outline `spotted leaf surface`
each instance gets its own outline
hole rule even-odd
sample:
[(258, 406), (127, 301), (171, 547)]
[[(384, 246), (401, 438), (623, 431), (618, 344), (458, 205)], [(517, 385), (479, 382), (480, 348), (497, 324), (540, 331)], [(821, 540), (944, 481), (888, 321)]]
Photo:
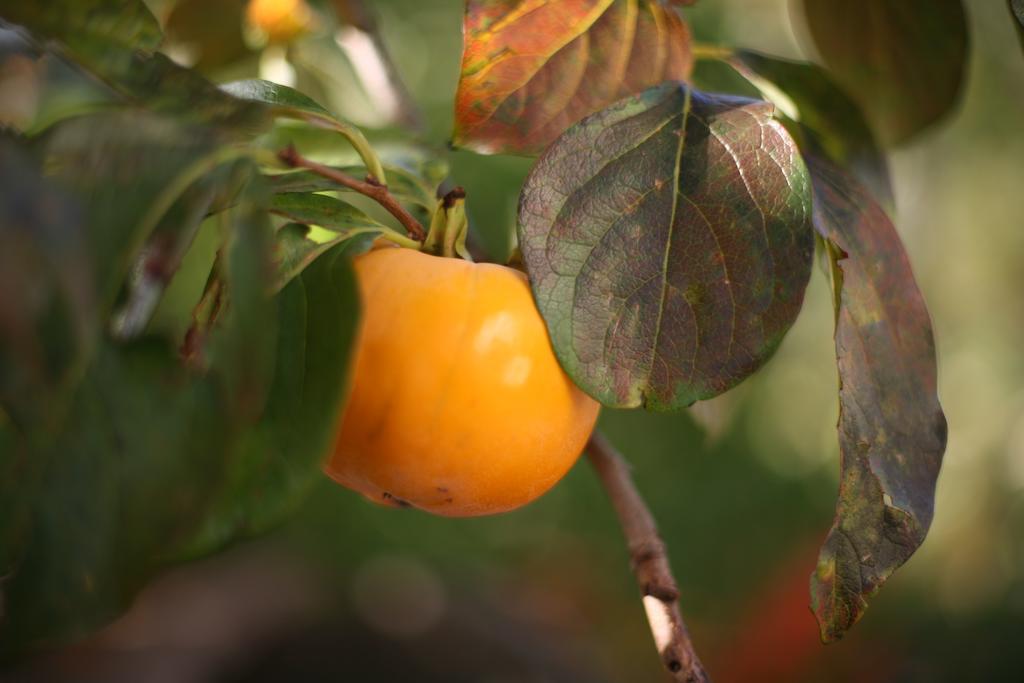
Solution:
[(791, 61), (748, 50), (736, 50), (729, 63), (769, 99), (780, 91), (794, 110), (789, 112), (799, 123), (805, 150), (832, 160), (850, 171), (869, 188), (885, 206), (893, 206), (894, 202), (887, 160), (860, 108), (834, 81), (829, 72), (814, 64)]
[(708, 95), (670, 81), (628, 98), (578, 123), (548, 148), (527, 179), (520, 199), (518, 231), (524, 259), (557, 356), (578, 385), (608, 406), (673, 409), (725, 392), (760, 367), (776, 348), (799, 311), (810, 268), (813, 247), (809, 180), (797, 149), (767, 103), (728, 96)]
[(670, 4), (656, 0), (468, 0), (465, 13), (463, 62), (456, 100), (454, 144), (485, 153), (537, 154), (570, 125), (626, 95), (633, 94), (665, 80), (687, 80), (692, 67), (691, 40), (688, 28)]
[(836, 307), (835, 343), (840, 383), (839, 439), (841, 454), (840, 488), (834, 524), (823, 546), (811, 582), (812, 603), (824, 641), (838, 640), (862, 615), (868, 599), (921, 545), (932, 519), (936, 481), (946, 443), (946, 421), (936, 394), (936, 358), (930, 319), (898, 235), (885, 212), (853, 177), (827, 162), (810, 161), (815, 197), (815, 226), (828, 241)]

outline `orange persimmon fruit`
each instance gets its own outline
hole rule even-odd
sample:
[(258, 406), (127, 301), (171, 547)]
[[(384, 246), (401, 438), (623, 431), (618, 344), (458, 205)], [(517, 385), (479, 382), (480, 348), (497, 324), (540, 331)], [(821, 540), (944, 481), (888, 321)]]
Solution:
[(352, 386), (332, 453), (324, 471), (339, 483), (379, 503), (415, 507), (443, 516), (462, 517), (507, 512), (538, 498), (562, 478), (578, 458), (592, 430), (600, 405), (577, 388), (563, 371), (552, 350), (545, 326), (534, 304), (526, 276), (509, 267), (434, 256), (405, 248), (383, 248), (358, 256), (354, 263), (363, 304), (363, 315), (353, 360)]
[(246, 9), (246, 19), (249, 25), (261, 32), (269, 43), (286, 43), (305, 32), (312, 20), (313, 16), (311, 9), (305, 0), (250, 0)]

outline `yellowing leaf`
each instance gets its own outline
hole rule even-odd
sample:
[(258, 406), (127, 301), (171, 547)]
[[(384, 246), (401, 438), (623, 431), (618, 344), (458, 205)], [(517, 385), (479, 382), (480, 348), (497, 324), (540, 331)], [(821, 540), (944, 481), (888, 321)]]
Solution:
[(692, 66), (689, 29), (676, 12), (657, 0), (468, 0), (464, 24), (465, 40), (461, 76), (456, 97), (454, 144), (485, 153), (535, 154), (539, 152), (573, 123), (617, 100), (667, 80), (688, 80)]

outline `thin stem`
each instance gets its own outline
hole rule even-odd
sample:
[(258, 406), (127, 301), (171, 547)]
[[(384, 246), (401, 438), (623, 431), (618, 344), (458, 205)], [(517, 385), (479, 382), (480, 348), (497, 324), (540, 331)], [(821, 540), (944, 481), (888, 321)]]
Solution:
[(194, 216), (193, 224), (179, 235), (168, 235), (153, 243), (152, 249), (147, 250), (145, 240), (149, 240), (163, 218), (179, 199), (194, 185), (222, 165), (253, 156), (253, 150), (243, 147), (222, 147), (194, 161), (163, 187), (140, 220), (137, 234), (142, 241), (133, 247), (133, 253), (142, 252), (138, 279), (131, 288), (127, 301), (113, 317), (112, 332), (118, 339), (127, 340), (138, 336), (148, 323), (165, 289), (200, 227), (201, 216)]
[(368, 171), (369, 177), (376, 182), (382, 185), (386, 184), (386, 176), (382, 163), (367, 139), (359, 129), (330, 117), (300, 110), (288, 112), (296, 118), (315, 126), (335, 131), (341, 134), (355, 150), (362, 160)]
[(694, 58), (701, 60), (727, 60), (731, 58), (735, 51), (733, 48), (711, 44), (699, 43), (694, 43), (691, 47), (691, 52)]
[(281, 161), (292, 168), (304, 168), (347, 188), (373, 199), (394, 216), (414, 240), (422, 242), (427, 234), (422, 226), (389, 192), (386, 186), (370, 180), (360, 181), (336, 169), (309, 160), (301, 156), (294, 147), (290, 146), (279, 152), (278, 156)]
[(658, 533), (655, 520), (632, 480), (629, 465), (605, 437), (595, 432), (591, 437), (586, 448), (587, 455), (603, 484), (619, 518), (629, 549), (632, 567), (642, 593), (643, 602), (656, 646), (667, 670), (671, 673), (673, 680), (688, 683), (708, 683), (709, 679), (695, 651), (678, 604), (679, 591), (668, 561), (665, 544)]

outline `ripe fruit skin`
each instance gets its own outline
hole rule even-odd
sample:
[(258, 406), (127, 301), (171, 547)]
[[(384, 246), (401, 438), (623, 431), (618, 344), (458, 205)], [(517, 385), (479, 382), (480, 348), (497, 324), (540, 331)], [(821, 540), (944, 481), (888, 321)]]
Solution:
[(312, 18), (312, 12), (305, 0), (250, 0), (246, 10), (246, 18), (249, 24), (257, 28), (266, 35), (268, 42), (275, 43), (285, 43), (301, 34), (309, 24)]
[(365, 309), (354, 358), (353, 384), (335, 447), (324, 471), (333, 479), (379, 503), (408, 504), (441, 515), (459, 517), (504, 512), (528, 503), (547, 491), (570, 469), (582, 450), (597, 418), (600, 405), (575, 387), (558, 364), (524, 274), (507, 267), (432, 256), (404, 248), (384, 248), (359, 256), (354, 263)]

